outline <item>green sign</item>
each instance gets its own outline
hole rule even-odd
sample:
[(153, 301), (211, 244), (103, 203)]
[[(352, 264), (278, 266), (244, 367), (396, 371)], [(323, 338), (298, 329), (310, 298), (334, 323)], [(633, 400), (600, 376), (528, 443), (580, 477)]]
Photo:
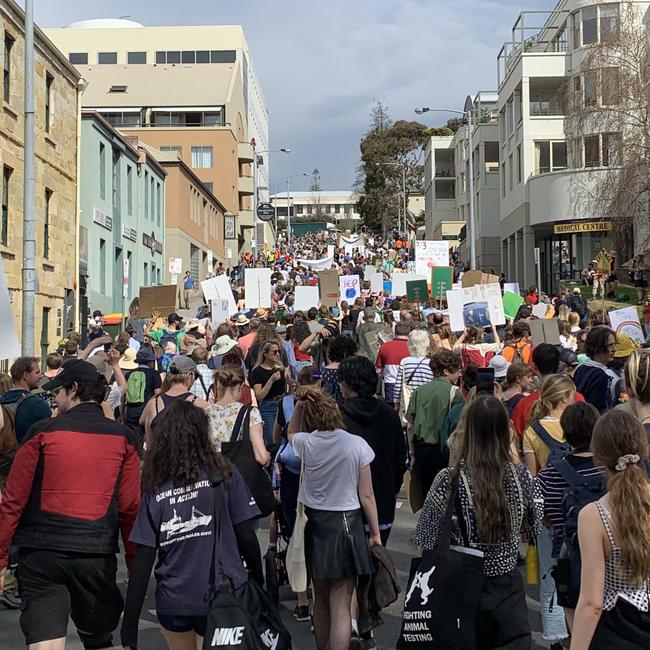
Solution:
[(431, 284), (431, 294), (434, 299), (444, 299), (446, 296), (446, 291), (451, 291), (453, 282), (453, 269), (450, 267), (432, 267)]
[(520, 306), (523, 304), (524, 300), (521, 296), (506, 290), (503, 294), (503, 301), (504, 313), (507, 319), (514, 320), (515, 317)]
[(429, 296), (427, 282), (426, 280), (410, 280), (406, 282), (406, 289), (407, 301), (410, 303), (424, 303), (428, 301)]

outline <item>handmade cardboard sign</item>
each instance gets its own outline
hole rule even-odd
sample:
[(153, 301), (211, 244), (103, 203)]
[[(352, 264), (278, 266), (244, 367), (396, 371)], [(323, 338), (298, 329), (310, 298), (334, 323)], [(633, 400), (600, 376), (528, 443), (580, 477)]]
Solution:
[(339, 296), (339, 277), (337, 271), (333, 269), (318, 272), (321, 304), (328, 307), (337, 305)]
[(639, 343), (644, 343), (645, 337), (640, 322), (637, 311), (635, 307), (629, 307), (611, 311), (608, 314), (612, 328), (617, 333), (625, 333), (631, 338)]
[(318, 307), (319, 303), (319, 286), (296, 286), (295, 291), (294, 310), (308, 311), (311, 307)]
[(271, 276), (272, 270), (269, 268), (247, 268), (245, 271), (245, 303), (247, 309), (256, 308), (264, 308), (269, 309), (271, 306)]
[(214, 299), (224, 299), (228, 301), (228, 315), (231, 316), (237, 313), (237, 308), (227, 275), (219, 275), (201, 282), (201, 287), (205, 298), (208, 302)]
[(154, 311), (158, 311), (165, 317), (176, 310), (176, 299), (177, 285), (160, 285), (151, 287), (141, 287), (139, 293), (139, 313), (141, 318), (149, 318)]
[(361, 296), (360, 276), (356, 275), (344, 275), (339, 277), (339, 297), (342, 302), (344, 300), (351, 304), (356, 298)]
[(423, 303), (427, 302), (429, 295), (428, 288), (426, 280), (411, 280), (406, 282), (406, 291), (407, 301), (410, 303)]

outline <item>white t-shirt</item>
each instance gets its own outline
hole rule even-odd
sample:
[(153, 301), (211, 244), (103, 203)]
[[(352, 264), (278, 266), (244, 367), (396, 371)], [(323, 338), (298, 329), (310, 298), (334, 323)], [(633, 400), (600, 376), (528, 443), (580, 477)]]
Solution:
[(375, 455), (368, 443), (360, 437), (339, 429), (332, 431), (315, 431), (311, 433), (296, 433), (292, 442), (295, 454), (303, 460), (303, 479), (298, 498), (306, 506), (317, 510), (350, 511), (360, 508), (358, 493), (359, 473), (361, 469), (371, 463)]

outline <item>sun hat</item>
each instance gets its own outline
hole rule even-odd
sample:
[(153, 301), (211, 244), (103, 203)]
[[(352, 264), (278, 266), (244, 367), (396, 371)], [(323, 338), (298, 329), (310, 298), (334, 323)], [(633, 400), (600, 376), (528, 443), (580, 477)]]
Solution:
[(222, 335), (216, 339), (213, 350), (216, 355), (220, 356), (225, 354), (237, 346), (237, 342), (227, 335)]
[(496, 355), (492, 357), (489, 363), (489, 367), (494, 369), (494, 373), (495, 379), (501, 379), (506, 377), (510, 362), (501, 355)]
[(196, 363), (190, 357), (181, 355), (174, 356), (170, 365), (170, 370), (171, 374), (185, 374), (196, 371)]
[(614, 354), (614, 358), (624, 358), (628, 357), (639, 348), (638, 343), (628, 335), (622, 332), (621, 332), (616, 335), (616, 348)]
[(156, 361), (156, 357), (153, 351), (149, 345), (145, 346), (143, 345), (138, 351), (136, 355), (135, 360), (137, 364), (142, 364), (151, 363)]
[(127, 370), (131, 370), (137, 368), (138, 364), (136, 361), (137, 352), (134, 348), (128, 347), (125, 351), (123, 355), (118, 364), (121, 369)]
[(246, 317), (246, 315), (244, 314), (240, 314), (236, 319), (234, 324), (238, 327), (247, 325), (250, 323), (250, 319)]

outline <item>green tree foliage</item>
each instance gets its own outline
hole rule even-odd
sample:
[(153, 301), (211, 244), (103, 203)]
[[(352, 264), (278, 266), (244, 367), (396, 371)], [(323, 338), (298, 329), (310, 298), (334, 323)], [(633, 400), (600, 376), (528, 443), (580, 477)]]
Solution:
[(423, 148), (430, 137), (436, 135), (453, 135), (453, 131), (448, 127), (430, 128), (416, 121), (392, 121), (384, 104), (378, 100), (370, 112), (370, 126), (360, 142), (361, 160), (358, 170), (356, 188), (359, 195), (358, 206), (363, 222), (369, 229), (386, 233), (395, 226), (398, 212), (402, 204), (403, 178), (403, 167), (405, 168), (406, 192), (407, 201), (410, 193), (423, 191)]

